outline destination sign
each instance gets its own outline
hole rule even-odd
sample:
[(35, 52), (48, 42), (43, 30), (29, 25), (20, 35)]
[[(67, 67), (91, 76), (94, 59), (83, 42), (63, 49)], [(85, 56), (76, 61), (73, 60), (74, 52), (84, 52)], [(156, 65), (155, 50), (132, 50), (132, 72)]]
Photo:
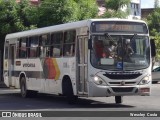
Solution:
[(148, 31), (146, 24), (142, 23), (132, 22), (126, 22), (116, 21), (112, 22), (106, 21), (108, 22), (93, 22), (91, 28), (93, 33), (94, 32), (121, 32), (125, 33), (123, 32), (128, 33), (141, 33), (145, 34), (149, 32)]

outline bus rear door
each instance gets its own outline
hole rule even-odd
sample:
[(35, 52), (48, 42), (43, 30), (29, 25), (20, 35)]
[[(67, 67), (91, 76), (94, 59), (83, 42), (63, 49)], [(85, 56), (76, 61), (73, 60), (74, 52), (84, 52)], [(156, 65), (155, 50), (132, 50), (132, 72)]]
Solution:
[(78, 61), (77, 59), (78, 62), (77, 81), (78, 94), (87, 94), (87, 83), (88, 73), (87, 75), (88, 71), (87, 67), (88, 53), (88, 36), (78, 36), (78, 40), (77, 44), (78, 42), (77, 48), (77, 52), (78, 58), (77, 56)]

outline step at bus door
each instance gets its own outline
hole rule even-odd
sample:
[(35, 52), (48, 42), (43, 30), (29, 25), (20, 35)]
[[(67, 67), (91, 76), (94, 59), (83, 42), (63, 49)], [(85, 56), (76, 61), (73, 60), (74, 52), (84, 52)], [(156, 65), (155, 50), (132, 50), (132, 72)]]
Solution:
[(78, 71), (77, 78), (78, 83), (77, 85), (78, 89), (78, 93), (81, 94), (87, 94), (87, 86), (88, 70), (87, 64), (88, 58), (88, 37), (84, 36), (79, 36), (78, 39), (78, 43), (77, 48), (78, 48), (77, 52), (78, 58), (77, 56), (78, 61), (77, 59), (78, 63), (78, 68), (77, 73)]

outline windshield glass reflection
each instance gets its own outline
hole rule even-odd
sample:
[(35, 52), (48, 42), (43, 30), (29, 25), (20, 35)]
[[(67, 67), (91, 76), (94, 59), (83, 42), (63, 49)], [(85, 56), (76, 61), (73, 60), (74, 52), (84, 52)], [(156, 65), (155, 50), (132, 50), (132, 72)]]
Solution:
[(147, 68), (149, 66), (150, 60), (150, 56), (149, 41), (148, 37), (144, 36), (132, 35), (113, 35), (111, 36), (107, 35), (102, 36), (96, 35), (97, 36), (92, 36), (93, 49), (91, 51), (91, 62), (94, 67), (102, 69), (111, 70), (131, 70)]

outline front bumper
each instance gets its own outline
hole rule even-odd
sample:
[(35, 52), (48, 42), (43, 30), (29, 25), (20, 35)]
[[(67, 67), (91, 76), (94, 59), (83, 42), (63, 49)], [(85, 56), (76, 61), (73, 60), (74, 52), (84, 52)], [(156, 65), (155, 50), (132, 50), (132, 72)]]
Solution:
[(98, 97), (113, 96), (129, 96), (134, 95), (145, 96), (149, 96), (151, 92), (150, 86), (149, 84), (145, 85), (136, 85), (128, 86), (130, 85), (124, 86), (104, 86), (96, 85), (96, 84), (92, 82), (91, 81), (89, 85), (88, 96), (91, 97)]

